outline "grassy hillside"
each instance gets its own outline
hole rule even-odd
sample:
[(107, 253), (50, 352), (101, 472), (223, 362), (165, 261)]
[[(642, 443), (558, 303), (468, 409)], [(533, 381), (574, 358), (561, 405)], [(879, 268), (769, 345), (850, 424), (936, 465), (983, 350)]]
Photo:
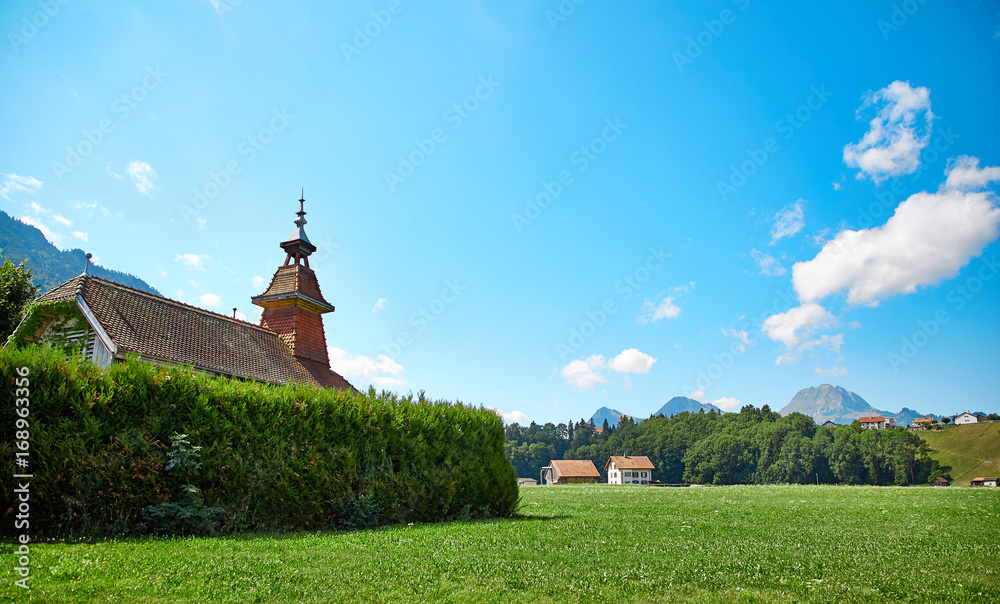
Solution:
[[(692, 488), (618, 487), (603, 485), (533, 487), (521, 489), (523, 516), (513, 519), (392, 526), (373, 530), (200, 538), (116, 540), (72, 544), (31, 542), (32, 601), (74, 603), (144, 602), (286, 603), (381, 602), (390, 603), (665, 602), (1000, 602), (999, 489), (946, 489), (885, 487), (747, 486)], [(14, 587), (9, 565), (7, 579), (0, 586), (0, 601), (29, 600)], [(0, 551), (9, 553), (14, 546), (3, 544)]]
[(939, 431), (918, 432), (933, 450), (932, 457), (944, 465), (952, 466), (951, 475), (955, 486), (968, 486), (969, 481), (978, 476), (1000, 476), (1000, 422), (947, 427)]

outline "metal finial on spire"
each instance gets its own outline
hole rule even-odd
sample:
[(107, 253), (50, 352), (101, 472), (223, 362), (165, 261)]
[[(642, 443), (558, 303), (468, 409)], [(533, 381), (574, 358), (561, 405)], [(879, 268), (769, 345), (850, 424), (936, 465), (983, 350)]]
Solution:
[(86, 253), (85, 256), (85, 266), (84, 270), (82, 274), (87, 276), (91, 257), (92, 259), (92, 254), (90, 253)]
[(303, 186), (299, 201), (300, 203), (300, 210), (296, 213), (298, 217), (294, 222), (297, 225), (301, 226), (307, 223), (304, 217), (306, 213), (304, 210), (304, 188)]

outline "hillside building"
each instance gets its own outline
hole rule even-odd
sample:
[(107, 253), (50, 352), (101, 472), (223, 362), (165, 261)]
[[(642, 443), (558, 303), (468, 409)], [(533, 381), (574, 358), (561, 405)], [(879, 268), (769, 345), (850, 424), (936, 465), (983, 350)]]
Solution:
[(1000, 478), (996, 477), (977, 477), (970, 481), (970, 486), (975, 487), (998, 487), (1000, 484)]
[(986, 416), (980, 413), (975, 413), (965, 412), (953, 417), (953, 423), (956, 425), (965, 425), (978, 423), (986, 420)]
[(877, 416), (863, 416), (859, 418), (859, 421), (862, 429), (886, 429), (895, 427), (895, 420), (892, 418), (887, 418), (878, 414)]
[(629, 456), (611, 456), (605, 466), (608, 484), (648, 484), (653, 482), (652, 472), (655, 468), (654, 464), (645, 456)]
[(84, 357), (105, 368), (133, 353), (145, 362), (168, 365), (185, 365), (212, 376), (224, 376), (274, 384), (295, 383), (353, 391), (353, 387), (329, 366), (322, 315), (335, 310), (322, 295), (315, 273), (309, 267), (308, 257), (316, 249), (306, 237), (303, 196), (292, 235), (279, 244), (286, 253), (286, 260), (276, 271), (266, 291), (250, 300), (264, 309), (259, 326), (90, 275), (86, 272), (43, 294), (15, 333), (16, 339), (81, 350)]

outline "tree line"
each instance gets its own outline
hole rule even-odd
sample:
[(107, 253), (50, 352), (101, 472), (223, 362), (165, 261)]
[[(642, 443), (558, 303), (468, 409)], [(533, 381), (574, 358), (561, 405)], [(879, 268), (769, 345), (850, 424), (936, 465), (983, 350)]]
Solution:
[(670, 417), (656, 416), (637, 423), (626, 416), (615, 429), (605, 425), (598, 429), (586, 420), (564, 424), (511, 424), (506, 427), (505, 451), (519, 477), (538, 477), (540, 469), (554, 459), (590, 459), (606, 478), (603, 467), (611, 455), (647, 456), (655, 466), (654, 479), (666, 483), (739, 484), (811, 483), (889, 485), (925, 484), (937, 476), (946, 476), (950, 468), (930, 458), (928, 444), (916, 434), (903, 428), (880, 430), (863, 430), (858, 422), (834, 428), (817, 426), (812, 418), (798, 413), (782, 416), (765, 405), (761, 409), (746, 405), (738, 413), (684, 412)]

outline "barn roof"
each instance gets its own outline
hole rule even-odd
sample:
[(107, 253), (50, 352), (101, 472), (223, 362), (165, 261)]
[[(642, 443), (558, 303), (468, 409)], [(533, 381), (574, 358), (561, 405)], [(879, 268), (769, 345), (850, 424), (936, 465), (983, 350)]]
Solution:
[(599, 478), (600, 474), (591, 460), (551, 460), (550, 465), (555, 468), (560, 477), (590, 477)]

